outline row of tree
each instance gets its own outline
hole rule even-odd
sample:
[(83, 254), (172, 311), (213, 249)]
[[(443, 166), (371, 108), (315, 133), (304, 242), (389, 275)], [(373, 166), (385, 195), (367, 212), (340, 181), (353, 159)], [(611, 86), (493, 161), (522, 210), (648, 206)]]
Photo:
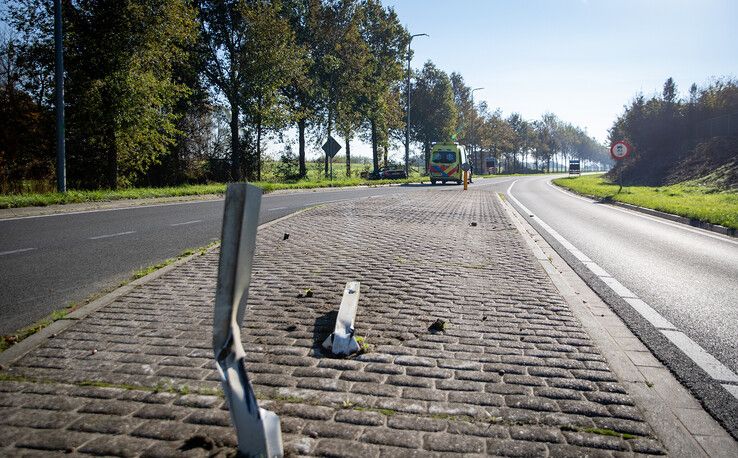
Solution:
[(635, 149), (633, 157), (618, 163), (615, 173), (622, 173), (627, 181), (648, 184), (661, 184), (672, 175), (676, 178), (692, 178), (711, 170), (677, 170), (706, 164), (715, 167), (732, 161), (738, 168), (738, 82), (732, 79), (717, 79), (702, 87), (691, 84), (686, 98), (681, 98), (673, 79), (669, 78), (664, 82), (662, 94), (647, 98), (639, 93), (615, 121), (609, 133), (610, 141), (628, 140)]
[[(392, 8), (384, 7), (380, 0), (63, 0), (68, 173), (71, 187), (86, 188), (171, 184), (208, 180), (260, 180), (266, 138), (282, 140), (286, 132), (298, 132), (298, 177), (305, 177), (308, 137), (320, 142), (332, 134), (345, 144), (347, 175), (351, 175), (351, 140), (358, 138), (372, 144), (372, 167), (377, 170), (393, 146), (402, 144), (405, 132), (405, 67), (410, 37)], [(481, 168), (486, 156), (517, 165), (531, 157), (537, 165), (550, 164), (552, 158), (576, 155), (598, 161), (604, 160), (603, 149), (584, 133), (549, 114), (531, 123), (516, 115), (503, 119), (501, 113), (472, 103), (470, 89), (459, 74), (448, 75), (430, 62), (413, 74), (410, 138), (428, 154), (431, 143), (452, 138), (470, 145)], [(0, 117), (0, 183), (6, 190), (29, 179), (47, 179), (53, 172), (53, 2), (42, 0), (10, 0), (6, 19), (13, 32), (2, 40), (0, 51)]]
[(423, 146), (426, 169), (432, 143), (440, 139), (455, 138), (461, 143), (469, 146), (476, 170), (486, 172), (490, 163), (498, 170), (503, 169), (516, 172), (550, 170), (554, 167), (561, 170), (571, 157), (594, 163), (605, 164), (610, 161), (606, 148), (581, 129), (563, 121), (551, 113), (544, 114), (540, 120), (527, 121), (517, 112), (504, 119), (500, 109), (490, 111), (486, 103), (474, 104), (472, 97), (472, 90), (458, 73), (447, 74), (428, 61), (417, 74), (412, 89), (413, 108), (411, 122), (411, 137)]

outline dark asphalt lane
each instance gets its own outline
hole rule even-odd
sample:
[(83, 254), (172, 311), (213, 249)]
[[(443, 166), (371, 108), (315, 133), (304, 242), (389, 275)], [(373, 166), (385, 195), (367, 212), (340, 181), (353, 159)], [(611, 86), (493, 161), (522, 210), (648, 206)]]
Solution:
[(539, 219), (545, 222), (592, 260), (733, 371), (738, 373), (738, 240), (631, 211), (602, 204), (567, 193), (549, 184), (550, 176), (518, 179), (511, 193)]
[[(206, 245), (220, 237), (223, 200), (210, 200), (67, 214), (0, 220), (0, 334), (10, 333), (72, 303), (83, 300), (98, 292), (115, 287), (137, 270), (176, 256), (185, 250)], [(263, 195), (260, 219), (261, 224), (316, 204), (422, 189), (445, 190), (460, 189), (455, 186), (408, 185), (404, 186), (325, 189)]]

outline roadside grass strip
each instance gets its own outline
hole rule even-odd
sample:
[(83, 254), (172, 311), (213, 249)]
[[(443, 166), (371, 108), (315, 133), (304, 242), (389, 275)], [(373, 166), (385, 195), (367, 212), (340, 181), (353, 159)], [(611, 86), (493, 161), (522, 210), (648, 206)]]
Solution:
[(610, 200), (643, 207), (738, 230), (738, 191), (730, 190), (721, 190), (713, 187), (701, 186), (688, 182), (667, 186), (654, 187), (644, 186), (625, 186), (618, 193), (619, 185), (611, 182), (602, 175), (586, 175), (581, 177), (571, 178), (567, 177), (553, 180), (554, 184), (586, 196), (592, 197), (606, 201)]
[[(133, 199), (176, 197), (206, 195), (221, 195), (225, 193), (226, 183), (217, 183), (204, 185), (189, 185), (173, 187), (149, 188), (136, 188), (117, 190), (71, 190), (66, 193), (44, 193), (10, 194), (0, 195), (0, 208), (16, 208), (34, 206), (47, 206), (51, 205)], [(374, 186), (392, 184), (422, 183), (430, 181), (426, 176), (405, 179), (389, 180), (368, 180), (359, 178), (328, 180), (304, 180), (286, 183), (268, 182), (252, 182), (252, 184), (260, 188), (266, 193), (278, 190), (365, 186)]]
[[(71, 190), (66, 193), (36, 193), (0, 194), (0, 209), (56, 205), (129, 199), (161, 198), (212, 195), (224, 195), (227, 183), (214, 183), (201, 185), (187, 185), (172, 187), (159, 187), (135, 188), (116, 190)], [(426, 176), (412, 176), (406, 179), (391, 179), (369, 180), (361, 178), (341, 178), (332, 180), (324, 179), (308, 179), (291, 182), (275, 182), (267, 181), (250, 183), (262, 189), (264, 193), (280, 190), (329, 188), (364, 186), (379, 186), (393, 184), (416, 184), (429, 183), (430, 179)], [(512, 176), (526, 176), (526, 174), (496, 174), (494, 175), (476, 175), (475, 178), (492, 178)]]
[(202, 247), (186, 250), (175, 257), (166, 260), (154, 265), (135, 271), (130, 278), (113, 287), (98, 292), (94, 294), (82, 301), (74, 303), (60, 310), (53, 311), (52, 313), (31, 325), (22, 328), (10, 334), (0, 336), (0, 353), (47, 327), (58, 320), (67, 319), (67, 315), (73, 312), (82, 306), (91, 302), (114, 290), (163, 268), (179, 260), (194, 254), (203, 255), (212, 247), (219, 243), (217, 240), (207, 245)]

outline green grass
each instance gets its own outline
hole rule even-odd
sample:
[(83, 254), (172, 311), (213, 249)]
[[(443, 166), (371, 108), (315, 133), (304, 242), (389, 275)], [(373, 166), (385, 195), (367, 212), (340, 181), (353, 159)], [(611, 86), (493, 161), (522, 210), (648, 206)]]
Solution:
[[(157, 187), (135, 188), (116, 190), (71, 190), (66, 193), (49, 192), (45, 193), (38, 193), (0, 194), (0, 208), (15, 208), (35, 206), (44, 206), (65, 204), (133, 199), (177, 197), (209, 195), (221, 195), (225, 193), (226, 184), (222, 183), (199, 185), (186, 185), (170, 187)], [(264, 181), (250, 183), (259, 187), (266, 193), (279, 190), (363, 186), (374, 186), (390, 184), (424, 183), (430, 181), (427, 176), (421, 176), (417, 171), (413, 171), (409, 179), (387, 180), (368, 180), (353, 176), (346, 179), (344, 166), (334, 165), (334, 180), (325, 179), (322, 175), (322, 168), (313, 163), (309, 163), (307, 179), (292, 182)], [(512, 176), (523, 176), (527, 174), (504, 174), (500, 175), (476, 175), (477, 178)], [(363, 166), (355, 163), (352, 170), (357, 171)]]
[(669, 186), (652, 187), (646, 186), (625, 186), (618, 192), (619, 186), (610, 182), (601, 175), (587, 175), (575, 178), (561, 178), (552, 181), (556, 184), (581, 194), (603, 199), (617, 201), (681, 216), (738, 230), (738, 192), (721, 190), (713, 187), (686, 182)]
[[(71, 190), (66, 193), (48, 193), (6, 194), (0, 195), (0, 208), (14, 208), (34, 206), (45, 206), (59, 204), (65, 204), (115, 200), (210, 195), (225, 194), (226, 184), (221, 184), (195, 185), (187, 185), (175, 187), (147, 188), (137, 188), (117, 190), (101, 190), (89, 191)], [(402, 180), (368, 180), (357, 178), (326, 180), (303, 180), (289, 183), (267, 182), (252, 182), (251, 184), (259, 187), (266, 193), (276, 190), (326, 188), (330, 187), (373, 186), (388, 184), (419, 183), (429, 181), (427, 177), (416, 177)]]

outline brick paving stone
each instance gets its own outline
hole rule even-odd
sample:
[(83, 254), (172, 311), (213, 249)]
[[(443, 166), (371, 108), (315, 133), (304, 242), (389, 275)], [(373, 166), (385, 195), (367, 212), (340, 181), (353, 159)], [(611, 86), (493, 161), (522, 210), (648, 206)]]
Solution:
[[(250, 377), (263, 405), (280, 414), (286, 452), (302, 456), (448, 456), (452, 454), (519, 456), (609, 456), (613, 453), (662, 454), (663, 448), (594, 344), (533, 256), (493, 194), (479, 190), (447, 192), (410, 191), (397, 195), (325, 205), (259, 230), (247, 313), (242, 334)], [(183, 450), (185, 441), (198, 433), (233, 453), (235, 439), (212, 360), (211, 329), (218, 256), (214, 249), (136, 288), (62, 332), (2, 372), (21, 381), (0, 379), (0, 440), (14, 440), (1, 454), (33, 453), (46, 433), (49, 446), (66, 447), (75, 453), (132, 456), (201, 455), (204, 449)], [(363, 285), (355, 329), (371, 348), (366, 354), (340, 359), (325, 354), (320, 344), (331, 331), (346, 280), (358, 280)], [(595, 433), (597, 428), (635, 435), (632, 440)], [(447, 321), (445, 332), (432, 332), (428, 328), (437, 318)], [(297, 297), (309, 287), (314, 297)], [(342, 228), (326, 236), (325, 227)]]

